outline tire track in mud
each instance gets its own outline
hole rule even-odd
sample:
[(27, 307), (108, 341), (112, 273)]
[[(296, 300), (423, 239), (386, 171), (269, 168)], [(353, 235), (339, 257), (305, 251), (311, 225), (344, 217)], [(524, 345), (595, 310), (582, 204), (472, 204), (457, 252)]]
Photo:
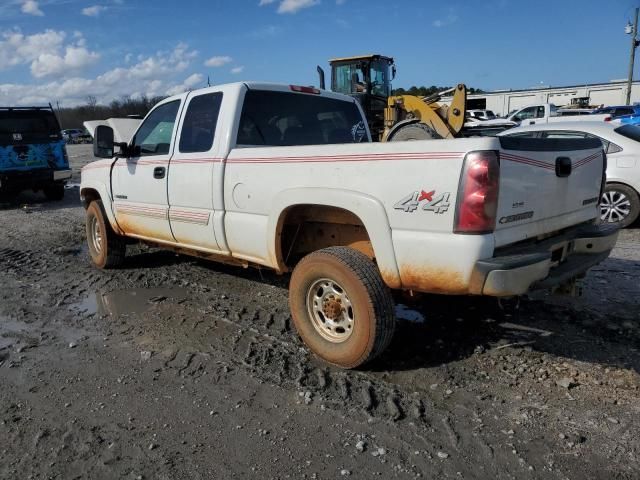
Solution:
[(44, 266), (46, 265), (46, 261), (36, 252), (29, 250), (21, 250), (10, 248), (2, 248), (0, 251), (0, 268), (4, 268), (7, 273), (19, 274), (25, 271), (34, 273), (38, 271)]
[[(450, 419), (450, 412), (438, 409), (432, 399), (413, 391), (412, 386), (382, 381), (375, 374), (359, 371), (343, 371), (322, 365), (310, 355), (293, 330), (290, 316), (285, 303), (279, 299), (268, 301), (277, 305), (242, 307), (238, 310), (225, 294), (217, 296), (219, 284), (224, 284), (225, 291), (245, 290), (249, 288), (246, 279), (228, 274), (224, 271), (213, 273), (192, 260), (155, 268), (136, 268), (101, 272), (88, 265), (81, 266), (77, 263), (89, 260), (74, 255), (71, 265), (65, 265), (78, 280), (64, 286), (66, 293), (65, 304), (76, 300), (89, 292), (140, 286), (141, 281), (146, 286), (162, 286), (169, 282), (175, 285), (183, 285), (187, 277), (194, 292), (204, 292), (197, 302), (206, 306), (196, 311), (184, 311), (182, 321), (178, 321), (175, 314), (164, 326), (176, 335), (175, 342), (187, 341), (163, 367), (174, 371), (177, 376), (194, 379), (202, 375), (204, 370), (220, 370), (219, 362), (237, 368), (243, 368), (259, 380), (302, 394), (300, 400), (306, 403), (311, 401), (348, 414), (359, 414), (370, 421), (380, 420), (392, 423), (411, 424), (422, 430), (425, 436), (450, 440), (440, 447), (459, 451), (463, 441), (467, 451), (478, 450), (477, 441), (463, 440)], [(130, 335), (135, 329), (119, 330), (123, 335)], [(276, 291), (278, 296), (284, 292)]]
[[(179, 376), (196, 380), (206, 371), (216, 375), (221, 375), (221, 368), (240, 368), (261, 381), (289, 390), (300, 403), (312, 403), (321, 408), (327, 408), (352, 416), (360, 416), (364, 422), (380, 421), (400, 427), (409, 426), (424, 444), (419, 448), (431, 450), (444, 450), (468, 458), (480, 458), (492, 449), (479, 434), (463, 434), (464, 429), (472, 422), (471, 416), (463, 410), (453, 412), (438, 406), (427, 394), (414, 391), (411, 386), (384, 381), (369, 372), (340, 370), (321, 364), (310, 355), (291, 327), (289, 313), (268, 311), (261, 307), (250, 308), (244, 307), (235, 312), (213, 298), (205, 299), (199, 298), (200, 302), (213, 304), (213, 308), (202, 308), (194, 312), (190, 306), (184, 307), (184, 311), (171, 313), (173, 320), (151, 321), (144, 326), (145, 334), (156, 337), (158, 342), (163, 342), (155, 328), (169, 329), (162, 333), (181, 347), (173, 351), (163, 367)], [(188, 321), (177, 321), (185, 315)]]
[[(223, 378), (228, 369), (241, 369), (260, 381), (289, 391), (298, 402), (328, 409), (369, 422), (383, 422), (399, 433), (408, 429), (420, 440), (418, 449), (454, 455), (472, 470), (474, 462), (485, 463), (485, 474), (509, 471), (516, 476), (529, 476), (520, 466), (529, 464), (507, 454), (503, 440), (490, 430), (488, 434), (478, 428), (478, 412), (463, 408), (450, 399), (443, 399), (428, 389), (427, 384), (412, 385), (412, 376), (392, 371), (343, 371), (321, 364), (310, 355), (293, 330), (286, 302), (286, 291), (283, 280), (273, 276), (259, 279), (246, 271), (210, 265), (187, 258), (133, 249), (131, 263), (122, 269), (105, 272), (94, 269), (82, 251), (55, 255), (45, 266), (59, 270), (59, 275), (49, 275), (47, 280), (68, 306), (89, 294), (134, 288), (187, 288), (190, 293), (187, 303), (167, 309), (169, 302), (161, 303), (145, 314), (141, 324), (134, 318), (113, 318), (112, 332), (136, 342), (142, 337), (151, 337), (152, 350), (159, 343), (158, 352), (166, 351), (166, 344), (173, 345), (175, 352), (173, 360), (157, 367), (190, 382)], [(21, 272), (30, 278), (42, 275), (35, 261), (24, 261), (20, 264)], [(38, 252), (24, 258), (34, 259), (48, 254)], [(487, 466), (486, 458), (495, 459), (496, 465)], [(94, 321), (105, 321), (101, 316), (94, 316)], [(410, 358), (415, 365), (421, 358)], [(488, 407), (495, 414), (501, 410)]]

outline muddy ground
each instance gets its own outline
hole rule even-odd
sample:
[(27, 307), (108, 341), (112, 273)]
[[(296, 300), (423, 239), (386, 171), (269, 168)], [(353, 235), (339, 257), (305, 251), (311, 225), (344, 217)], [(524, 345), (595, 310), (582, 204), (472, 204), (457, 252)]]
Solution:
[[(351, 478), (640, 479), (640, 229), (624, 230), (611, 258), (588, 274), (583, 298), (550, 297), (542, 293), (523, 300), (519, 312), (505, 314), (483, 299), (425, 297), (413, 306), (398, 306), (399, 327), (390, 350), (364, 371), (341, 371), (322, 364), (309, 355), (292, 329), (287, 306), (287, 278), (254, 269), (237, 269), (143, 247), (129, 248), (126, 267), (105, 273), (90, 267), (85, 247), (84, 214), (73, 184), (62, 202), (46, 202), (40, 195), (24, 194), (0, 211), (0, 479), (74, 479)], [(68, 149), (79, 182), (79, 167), (90, 159), (90, 146), (78, 145)]]

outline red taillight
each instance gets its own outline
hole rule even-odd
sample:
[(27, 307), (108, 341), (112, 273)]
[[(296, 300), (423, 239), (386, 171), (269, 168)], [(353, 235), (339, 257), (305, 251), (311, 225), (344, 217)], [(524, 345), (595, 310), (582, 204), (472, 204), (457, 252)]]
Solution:
[(305, 93), (316, 94), (321, 94), (320, 90), (313, 87), (300, 86), (294, 85), (290, 85), (290, 89), (295, 92)]
[(612, 121), (612, 117), (610, 116), (608, 116), (604, 118), (604, 121), (607, 122)]
[(454, 233), (471, 233), (475, 234), (492, 232), (495, 228), (499, 185), (499, 160), (497, 151), (476, 151), (466, 155), (458, 193)]

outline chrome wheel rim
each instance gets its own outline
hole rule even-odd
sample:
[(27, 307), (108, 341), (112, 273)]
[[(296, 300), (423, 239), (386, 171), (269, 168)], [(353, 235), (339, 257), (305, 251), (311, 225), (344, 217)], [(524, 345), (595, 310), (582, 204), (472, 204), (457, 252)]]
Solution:
[(342, 343), (350, 337), (353, 331), (355, 318), (351, 302), (345, 290), (335, 281), (326, 278), (315, 281), (310, 287), (307, 294), (307, 308), (315, 330), (325, 339), (333, 343)]
[(631, 200), (622, 192), (614, 190), (611, 190), (603, 193), (600, 206), (601, 210), (601, 221), (609, 223), (617, 223), (622, 221), (630, 214), (631, 208)]
[(102, 250), (102, 235), (99, 221), (96, 216), (92, 216), (90, 222), (90, 226), (89, 230), (90, 232), (90, 239), (93, 249), (97, 253), (95, 254), (100, 254)]

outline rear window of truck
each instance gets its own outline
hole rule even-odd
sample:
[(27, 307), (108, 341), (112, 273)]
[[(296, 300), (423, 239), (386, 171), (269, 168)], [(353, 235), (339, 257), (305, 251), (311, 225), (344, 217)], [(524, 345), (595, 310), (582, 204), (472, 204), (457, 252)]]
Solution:
[(57, 120), (51, 111), (43, 110), (13, 110), (0, 110), (0, 134), (36, 134), (59, 135), (60, 133)]
[(359, 110), (355, 103), (315, 95), (272, 91), (249, 90), (246, 94), (242, 111), (237, 139), (237, 145), (254, 146), (284, 146), (368, 142), (365, 125)]

